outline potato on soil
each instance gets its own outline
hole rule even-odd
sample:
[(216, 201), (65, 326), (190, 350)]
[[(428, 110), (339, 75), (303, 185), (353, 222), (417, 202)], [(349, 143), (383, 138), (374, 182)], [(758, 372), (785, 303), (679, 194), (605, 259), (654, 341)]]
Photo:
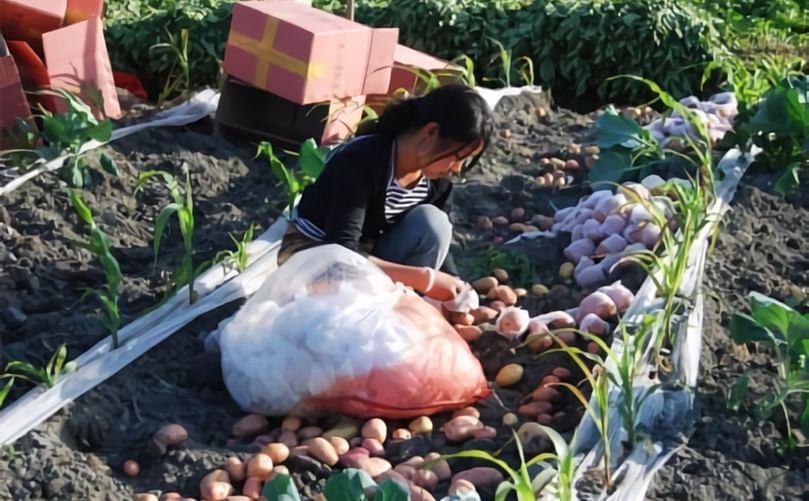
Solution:
[(408, 440), (412, 438), (412, 433), (410, 430), (403, 428), (396, 428), (391, 434), (391, 440)]
[(372, 438), (377, 440), (381, 443), (384, 443), (387, 437), (387, 425), (382, 419), (376, 418), (371, 418), (362, 426), (361, 434), (363, 438)]
[(490, 277), (484, 277), (474, 281), (472, 284), (473, 288), (480, 294), (487, 294), (490, 290), (498, 285), (497, 278), (492, 276)]
[[(333, 445), (327, 440), (320, 437), (317, 437), (310, 440), (307, 444), (309, 447), (309, 454), (316, 459), (321, 461), (329, 466), (334, 466), (338, 461), (339, 457)], [(257, 475), (248, 475), (251, 476), (259, 476)]]
[(480, 327), (473, 325), (472, 326), (454, 325), (455, 329), (461, 337), (463, 339), (468, 342), (472, 342), (476, 340), (482, 336), (482, 331)]
[(485, 231), (490, 230), (493, 228), (493, 223), (491, 219), (489, 217), (485, 216), (479, 216), (477, 220), (478, 229), (479, 228)]
[(452, 413), (452, 419), (460, 416), (471, 416), (480, 419), (480, 412), (474, 407), (469, 406), (457, 410)]
[(320, 436), (323, 432), (322, 428), (315, 426), (309, 426), (302, 428), (298, 431), (298, 435), (299, 439), (303, 441), (316, 437)]
[(273, 462), (269, 455), (262, 453), (258, 453), (252, 457), (247, 461), (246, 476), (249, 477), (255, 477), (264, 480), (269, 476), (273, 469)]
[(495, 269), (491, 271), (494, 276), (498, 281), (498, 282), (503, 283), (507, 282), (509, 280), (509, 276), (508, 272), (504, 269), (500, 268), (495, 268)]
[(458, 442), (466, 440), (474, 436), (474, 432), (484, 427), (478, 418), (471, 416), (458, 416), (447, 422), (441, 429), (447, 437), (448, 440), (452, 442)]
[(246, 467), (243, 461), (239, 458), (235, 456), (231, 456), (226, 459), (225, 464), (225, 470), (227, 471), (229, 478), (231, 482), (240, 482), (245, 479), (246, 473)]
[(272, 460), (274, 465), (278, 465), (284, 463), (290, 455), (290, 448), (286, 444), (279, 442), (269, 444), (263, 448), (263, 452), (269, 456)]
[(427, 416), (421, 416), (411, 421), (408, 426), (409, 429), (412, 433), (417, 435), (422, 434), (427, 434), (433, 432), (433, 423), (431, 419)]
[(140, 466), (138, 462), (133, 460), (126, 460), (123, 465), (123, 469), (126, 474), (131, 477), (137, 476), (140, 472)]
[(521, 365), (514, 363), (502, 367), (496, 376), (495, 381), (498, 386), (505, 387), (515, 384), (520, 381), (524, 373), (524, 369)]
[(498, 469), (490, 467), (476, 467), (455, 474), (452, 479), (452, 483), (455, 483), (459, 480), (467, 480), (477, 487), (494, 486), (503, 481), (503, 475)]
[(250, 414), (238, 420), (232, 427), (232, 436), (239, 438), (252, 437), (260, 434), (268, 430), (269, 426), (269, 422), (266, 417), (258, 414)]
[(225, 470), (218, 469), (209, 473), (201, 480), (200, 487), (200, 491), (202, 498), (211, 501), (224, 501), (233, 491), (233, 486), (230, 484), (228, 475)]

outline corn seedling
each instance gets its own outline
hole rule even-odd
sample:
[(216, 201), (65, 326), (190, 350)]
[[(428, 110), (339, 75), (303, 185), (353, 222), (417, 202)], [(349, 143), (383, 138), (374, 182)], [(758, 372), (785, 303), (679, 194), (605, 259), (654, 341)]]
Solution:
[(241, 240), (237, 240), (231, 233), (229, 236), (236, 246), (236, 251), (232, 250), (220, 251), (214, 259), (214, 262), (221, 262), (226, 269), (236, 269), (239, 273), (243, 273), (247, 266), (248, 256), (247, 246), (253, 239), (255, 225), (251, 225), (243, 234)]
[(464, 70), (462, 77), (463, 80), (466, 85), (473, 88), (476, 87), (475, 66), (473, 59), (466, 55), (461, 55), (454, 59), (453, 59), (452, 63), (461, 66)]
[(19, 361), (11, 361), (6, 365), (4, 373), (0, 375), (0, 379), (9, 379), (0, 393), (0, 405), (9, 391), (13, 382), (18, 379), (27, 381), (34, 384), (39, 385), (46, 389), (53, 387), (61, 375), (74, 371), (78, 367), (75, 361), (67, 362), (67, 349), (65, 344), (61, 344), (52, 356), (47, 365), (42, 368), (38, 368), (27, 362)]
[(158, 104), (162, 104), (167, 99), (178, 92), (184, 95), (191, 89), (190, 74), (190, 67), (188, 54), (189, 42), (189, 31), (186, 29), (181, 29), (179, 41), (175, 39), (173, 34), (167, 31), (166, 32), (170, 42), (154, 44), (149, 49), (150, 53), (160, 50), (166, 51), (173, 54), (176, 58), (169, 71), (169, 75), (158, 97)]
[[(464, 451), (454, 454), (444, 455), (439, 459), (480, 459), (494, 464), (504, 471), (510, 479), (503, 482), (498, 486), (495, 495), (495, 501), (504, 501), (511, 492), (515, 492), (517, 501), (534, 501), (536, 497), (534, 483), (528, 471), (529, 467), (544, 461), (557, 459), (558, 455), (551, 453), (543, 453), (526, 462), (521, 442), (517, 434), (513, 432), (519, 455), (520, 465), (516, 470), (512, 468), (504, 461), (485, 451), (475, 450)], [(541, 473), (536, 484), (543, 484), (547, 482), (549, 474)], [(431, 461), (423, 466), (429, 469)]]
[(184, 247), (184, 253), (174, 277), (175, 289), (187, 284), (189, 288), (189, 301), (192, 305), (196, 299), (196, 294), (193, 287), (195, 278), (199, 270), (193, 267), (193, 235), (195, 220), (194, 221), (192, 189), (188, 169), (184, 167), (185, 177), (185, 185), (181, 187), (174, 176), (164, 171), (153, 170), (142, 172), (138, 177), (135, 193), (143, 189), (147, 182), (154, 178), (162, 178), (164, 185), (169, 191), (172, 201), (163, 208), (156, 219), (153, 244), (154, 256), (154, 268), (156, 269), (160, 245), (163, 234), (171, 216), (176, 213)]
[[(576, 347), (565, 346), (542, 353), (563, 352), (570, 356), (586, 375), (595, 376), (593, 370), (588, 368), (585, 360), (589, 361), (605, 373), (610, 383), (620, 391), (620, 400), (612, 406), (617, 406), (622, 419), (622, 425), (628, 435), (624, 445), (627, 452), (637, 444), (637, 420), (640, 409), (646, 399), (659, 389), (660, 385), (653, 385), (639, 394), (635, 386), (635, 381), (645, 350), (648, 337), (659, 317), (655, 315), (647, 315), (632, 335), (624, 321), (619, 322), (617, 329), (620, 330), (623, 347), (620, 353), (616, 353), (601, 337), (576, 329), (565, 329), (554, 331), (556, 333), (567, 331), (575, 332), (588, 341), (596, 343), (602, 352), (606, 354), (606, 358), (582, 350)], [(615, 366), (615, 372), (605, 370), (607, 360)]]
[[(12, 388), (16, 379), (12, 376), (9, 376), (4, 384), (0, 389), (0, 407), (2, 407)], [(6, 376), (2, 375), (0, 379), (2, 379)]]
[(489, 64), (492, 64), (499, 59), (503, 72), (504, 78), (492, 79), (485, 78), (483, 79), (489, 81), (494, 80), (500, 82), (506, 87), (511, 87), (511, 75), (513, 67), (512, 50), (507, 48), (499, 41), (489, 37), (490, 42), (496, 45), (498, 49), (498, 53), (493, 57)]
[(539, 464), (552, 462), (540, 473), (532, 479), (532, 487), (537, 496), (548, 488), (558, 501), (569, 501), (573, 499), (572, 495), (576, 464), (574, 460), (574, 450), (578, 434), (578, 429), (574, 432), (569, 443), (554, 429), (540, 424), (539, 426), (552, 442), (554, 449), (554, 454), (544, 453), (534, 459), (540, 458)]
[[(751, 315), (735, 314), (730, 323), (730, 336), (737, 343), (760, 343), (769, 346), (774, 351), (777, 375), (773, 390), (756, 403), (756, 412), (764, 419), (768, 418), (778, 409), (782, 412), (787, 427), (787, 443), (791, 447), (808, 445), (795, 440), (787, 404), (790, 397), (794, 395), (800, 396), (800, 405), (802, 409), (799, 419), (800, 427), (804, 434), (809, 434), (809, 314), (802, 315), (787, 305), (754, 291), (750, 295)], [(730, 409), (737, 410), (746, 396), (750, 373), (756, 369), (751, 369), (739, 378), (731, 389), (728, 404)]]
[(103, 314), (98, 317), (110, 333), (115, 349), (119, 346), (118, 332), (121, 321), (118, 303), (122, 278), (120, 268), (116, 258), (112, 255), (109, 241), (106, 234), (102, 231), (95, 221), (92, 212), (74, 190), (68, 189), (68, 194), (78, 216), (89, 227), (90, 233), (88, 241), (73, 241), (73, 244), (90, 252), (98, 259), (105, 273), (106, 283), (102, 288), (89, 291), (98, 298), (103, 308)]
[[(654, 284), (659, 295), (664, 299), (662, 327), (664, 334), (656, 339), (656, 352), (659, 356), (664, 341), (673, 342), (672, 325), (680, 299), (680, 295), (690, 258), (690, 251), (700, 231), (711, 222), (706, 215), (710, 201), (705, 190), (700, 188), (700, 180), (694, 180), (691, 186), (686, 186), (670, 180), (660, 189), (665, 192), (673, 193), (676, 201), (666, 208), (661, 208), (647, 200), (641, 198), (635, 191), (621, 187), (621, 190), (631, 202), (642, 204), (652, 218), (652, 223), (661, 229), (659, 241), (654, 249), (635, 252), (624, 256), (615, 266), (625, 262), (634, 262), (643, 267)], [(673, 216), (670, 222), (668, 215)]]
[[(577, 386), (566, 382), (549, 383), (549, 386), (560, 386), (569, 390), (582, 405), (592, 420), (602, 440), (603, 452), (603, 477), (604, 487), (608, 493), (613, 493), (613, 482), (611, 470), (612, 453), (609, 437), (609, 375), (603, 367), (603, 361), (596, 356), (578, 348), (569, 346), (552, 332), (556, 342), (561, 346), (561, 348), (544, 351), (540, 356), (546, 353), (561, 352), (566, 352), (581, 369), (592, 389), (592, 393), (595, 398), (595, 406), (591, 405), (589, 400)], [(585, 361), (587, 359), (596, 362), (601, 370), (591, 370)], [(554, 332), (561, 332), (567, 329)], [(581, 331), (576, 331), (583, 335)]]
[(307, 186), (315, 181), (325, 167), (325, 152), (318, 147), (314, 139), (310, 138), (301, 145), (298, 155), (298, 169), (288, 168), (280, 158), (275, 154), (270, 142), (260, 142), (255, 159), (262, 156), (269, 162), (272, 173), (277, 180), (284, 185), (291, 217), (297, 198)]

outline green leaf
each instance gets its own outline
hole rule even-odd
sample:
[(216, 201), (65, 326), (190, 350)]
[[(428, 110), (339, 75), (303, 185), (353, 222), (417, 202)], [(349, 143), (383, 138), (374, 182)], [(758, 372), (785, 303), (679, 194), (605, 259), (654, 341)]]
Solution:
[(325, 166), (325, 160), (324, 155), (313, 138), (309, 138), (301, 145), (299, 155), (299, 164), (302, 172), (313, 179), (317, 179), (322, 172)]
[(773, 186), (774, 191), (782, 195), (786, 195), (794, 192), (799, 188), (800, 184), (799, 174), (800, 164), (795, 163), (786, 167), (781, 175)]
[[(410, 493), (400, 484), (392, 479), (388, 479), (380, 485), (374, 496), (373, 501), (410, 501)], [(331, 497), (327, 499), (331, 501)]]
[(91, 226), (95, 225), (91, 210), (89, 208), (83, 201), (79, 195), (74, 190), (67, 188), (66, 190), (73, 205), (79, 217), (87, 224)]
[(607, 150), (603, 150), (600, 154), (598, 160), (589, 173), (589, 179), (592, 184), (601, 183), (618, 183), (631, 169), (631, 156), (627, 151)]
[(747, 392), (749, 381), (749, 375), (745, 373), (737, 379), (731, 388), (729, 393), (727, 405), (728, 409), (735, 412), (739, 409)]
[[(801, 429), (805, 435), (809, 435), (809, 398), (803, 397), (803, 409), (800, 418), (800, 425)], [(0, 395), (0, 405), (2, 405), (2, 398)]]
[(732, 318), (729, 327), (731, 338), (737, 343), (762, 342), (769, 342), (773, 341), (771, 333), (767, 329), (763, 327), (751, 317), (747, 315), (736, 313)]
[(262, 496), (268, 499), (266, 501), (300, 501), (300, 496), (291, 477), (288, 475), (278, 475), (272, 480), (266, 483), (262, 491)]
[(792, 319), (797, 316), (797, 312), (785, 304), (772, 298), (753, 291), (750, 295), (752, 313), (751, 315), (754, 320), (762, 326), (773, 331), (776, 331), (784, 336), (788, 334)]
[(50, 379), (60, 374), (65, 363), (67, 356), (67, 348), (65, 344), (61, 344), (52, 357), (47, 366), (46, 371)]
[(366, 488), (376, 485), (372, 478), (364, 471), (356, 469), (348, 469), (331, 475), (327, 481), (324, 488), (324, 493), (329, 501), (354, 501), (364, 499), (364, 492)]
[(158, 254), (161, 240), (167, 223), (172, 214), (180, 210), (182, 206), (176, 203), (170, 203), (163, 208), (159, 214), (155, 224), (153, 249), (154, 255), (154, 265), (157, 265)]
[(11, 377), (5, 385), (0, 390), (0, 407), (4, 406), (4, 402), (8, 395), (15, 381), (15, 378)]
[(93, 139), (100, 142), (106, 142), (110, 139), (112, 131), (112, 122), (108, 120), (105, 120), (93, 127), (88, 129), (87, 132), (88, 136)]
[(601, 148), (611, 148), (619, 145), (632, 148), (638, 145), (643, 137), (644, 129), (634, 121), (618, 115), (610, 113), (604, 113), (598, 120), (596, 124), (597, 129), (596, 144)]
[(100, 164), (103, 170), (115, 176), (119, 176), (119, 171), (115, 163), (106, 153), (102, 153), (100, 159)]

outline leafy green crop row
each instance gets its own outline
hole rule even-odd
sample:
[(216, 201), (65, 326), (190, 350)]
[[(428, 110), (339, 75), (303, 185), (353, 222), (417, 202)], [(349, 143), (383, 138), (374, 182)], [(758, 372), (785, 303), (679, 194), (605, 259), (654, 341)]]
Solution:
[[(694, 3), (665, 0), (602, 1), (598, 0), (560, 0), (551, 2), (535, 0), (370, 0), (357, 2), (356, 20), (373, 26), (400, 26), (402, 43), (450, 59), (465, 54), (474, 59), (478, 77), (501, 77), (501, 67), (490, 63), (501, 53), (495, 39), (513, 51), (513, 60), (526, 56), (533, 60), (539, 83), (560, 90), (573, 90), (571, 97), (581, 100), (585, 96), (592, 102), (621, 101), (640, 101), (649, 96), (646, 88), (628, 80), (606, 80), (613, 75), (631, 73), (654, 80), (678, 96), (696, 91), (704, 65), (727, 54), (723, 41), (710, 16)], [(154, 97), (171, 77), (178, 60), (177, 51), (154, 49), (157, 43), (172, 43), (184, 29), (188, 32), (187, 56), (191, 86), (217, 85), (221, 74), (221, 61), (230, 21), (231, 0), (109, 0), (107, 12), (107, 38), (114, 67), (137, 72)], [(344, 8), (343, 0), (316, 0), (314, 4), (323, 9), (340, 13)]]

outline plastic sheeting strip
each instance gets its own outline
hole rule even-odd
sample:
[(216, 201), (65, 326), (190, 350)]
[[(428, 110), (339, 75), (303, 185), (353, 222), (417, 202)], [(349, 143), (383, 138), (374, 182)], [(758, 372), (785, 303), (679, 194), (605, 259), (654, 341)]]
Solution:
[[(0, 446), (10, 444), (43, 422), (66, 405), (103, 382), (163, 340), (199, 316), (235, 299), (251, 296), (276, 267), (277, 250), (286, 228), (285, 218), (281, 218), (263, 234), (248, 245), (248, 266), (244, 273), (237, 276), (235, 272), (226, 272), (222, 266), (214, 266), (198, 277), (194, 286), (199, 298), (192, 306), (186, 301), (187, 289), (183, 287), (161, 307), (129, 323), (119, 331), (120, 349), (112, 350), (112, 337), (103, 339), (76, 359), (78, 369), (62, 378), (50, 389), (35, 388), (0, 412)], [(155, 114), (153, 120), (114, 130), (110, 142), (151, 127), (184, 125), (200, 119), (215, 111), (219, 102), (219, 93), (207, 88), (179, 106)], [(40, 174), (57, 170), (68, 157), (62, 156), (16, 178), (0, 189), (0, 198)], [(540, 92), (539, 86), (518, 88), (493, 89), (477, 88), (493, 109), (504, 96), (518, 95), (523, 92)], [(81, 152), (89, 151), (106, 143), (91, 141), (82, 145)], [(221, 291), (215, 290), (225, 284)]]
[(196, 318), (234, 300), (252, 295), (276, 268), (276, 258), (281, 239), (286, 229), (285, 219), (280, 219), (263, 234), (250, 244), (248, 252), (252, 261), (241, 275), (225, 274), (221, 265), (215, 266), (199, 277), (197, 291), (200, 295), (199, 299), (192, 305), (187, 302), (187, 289), (183, 288), (166, 304), (129, 324), (120, 331), (121, 347), (113, 351), (111, 338), (107, 337), (76, 359), (78, 366), (76, 371), (67, 375), (48, 390), (34, 389), (0, 413), (0, 445), (10, 444), (53, 415), (69, 402), (74, 400), (115, 374), (163, 340)]
[[(219, 93), (210, 89), (206, 89), (194, 95), (187, 101), (175, 107), (156, 113), (151, 120), (114, 130), (108, 143), (151, 127), (168, 126), (180, 126), (192, 123), (203, 118), (216, 110), (219, 102)], [(27, 182), (44, 173), (55, 171), (62, 167), (65, 161), (69, 159), (71, 155), (63, 155), (43, 164), (35, 163), (36, 167), (28, 172), (15, 178), (0, 188), (0, 197), (6, 196)], [(92, 140), (82, 145), (79, 154), (95, 149), (107, 143)]]
[[(687, 250), (690, 256), (683, 285), (680, 292), (682, 297), (693, 298), (693, 306), (690, 312), (677, 320), (681, 331), (676, 339), (672, 354), (673, 378), (679, 379), (687, 387), (682, 390), (659, 390), (646, 399), (638, 413), (638, 427), (653, 432), (656, 426), (663, 426), (670, 430), (684, 430), (692, 419), (693, 401), (692, 388), (697, 385), (701, 349), (704, 301), (701, 289), (709, 241), (713, 226), (708, 224), (698, 235), (692, 248)], [(620, 480), (611, 496), (603, 492), (595, 495), (580, 493), (574, 488), (574, 498), (579, 499), (590, 498), (615, 501), (642, 501), (655, 474), (687, 440), (664, 443), (653, 436), (646, 440), (641, 440), (619, 465), (613, 469), (614, 477)], [(706, 213), (718, 223), (729, 208), (739, 182), (758, 150), (746, 155), (736, 149), (728, 151), (717, 167), (726, 176), (717, 187), (717, 197)], [(600, 436), (591, 418), (587, 414), (579, 426), (577, 450), (578, 466), (574, 482), (578, 482), (588, 470), (595, 468), (602, 459), (603, 449)], [(647, 277), (625, 317), (631, 325), (645, 314), (661, 307), (652, 278)], [(610, 410), (608, 437), (612, 451), (620, 451), (626, 435), (618, 409), (613, 406)], [(650, 389), (651, 383), (645, 376), (656, 368), (652, 350), (654, 343), (652, 339), (648, 345), (635, 389), (637, 396)], [(621, 390), (610, 384), (610, 403), (621, 398)], [(623, 349), (621, 339), (616, 338), (611, 348), (620, 355)], [(609, 361), (605, 370), (616, 371), (615, 364)]]

